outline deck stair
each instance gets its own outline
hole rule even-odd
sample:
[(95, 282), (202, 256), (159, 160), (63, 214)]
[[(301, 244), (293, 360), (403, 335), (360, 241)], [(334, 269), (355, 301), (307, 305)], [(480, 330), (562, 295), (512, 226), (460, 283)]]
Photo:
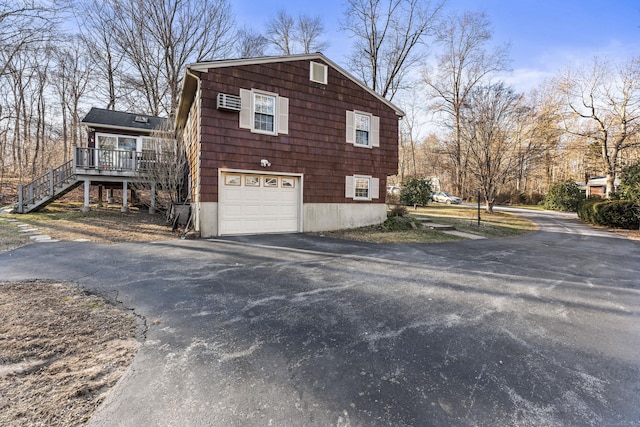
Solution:
[(28, 213), (41, 209), (80, 185), (82, 181), (77, 179), (73, 166), (73, 159), (56, 168), (51, 169), (46, 173), (38, 177), (29, 183), (19, 186), (18, 191), (18, 201), (15, 212), (19, 213)]

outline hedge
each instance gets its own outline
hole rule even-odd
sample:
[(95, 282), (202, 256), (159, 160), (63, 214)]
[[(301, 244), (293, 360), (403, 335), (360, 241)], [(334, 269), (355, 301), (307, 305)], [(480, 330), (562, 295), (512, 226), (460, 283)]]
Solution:
[(400, 203), (411, 206), (413, 205), (426, 206), (429, 200), (432, 190), (431, 185), (431, 181), (421, 178), (409, 178), (403, 182), (400, 194)]
[(576, 212), (580, 204), (584, 197), (576, 183), (572, 181), (566, 181), (562, 182), (557, 182), (551, 185), (545, 197), (543, 204), (544, 208), (550, 210)]
[(640, 228), (640, 206), (628, 200), (605, 200), (604, 199), (588, 199), (581, 203), (578, 209), (578, 214), (579, 218), (592, 224), (597, 225), (615, 228), (632, 229), (636, 229)]

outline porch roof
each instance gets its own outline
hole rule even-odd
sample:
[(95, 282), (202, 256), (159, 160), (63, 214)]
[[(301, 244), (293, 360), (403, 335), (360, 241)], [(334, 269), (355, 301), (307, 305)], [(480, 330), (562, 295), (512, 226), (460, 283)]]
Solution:
[(83, 119), (81, 123), (88, 126), (120, 130), (134, 131), (138, 133), (150, 134), (155, 129), (160, 129), (168, 119), (160, 117), (104, 109), (92, 107), (91, 109)]

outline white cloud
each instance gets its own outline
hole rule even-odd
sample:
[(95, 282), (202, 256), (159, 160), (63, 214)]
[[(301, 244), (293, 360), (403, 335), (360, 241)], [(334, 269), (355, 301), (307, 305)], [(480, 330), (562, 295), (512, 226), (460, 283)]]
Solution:
[(547, 70), (527, 68), (517, 68), (510, 72), (501, 74), (498, 76), (500, 80), (504, 81), (508, 86), (512, 86), (517, 91), (526, 93), (539, 86), (546, 80), (551, 78), (555, 74), (552, 72)]

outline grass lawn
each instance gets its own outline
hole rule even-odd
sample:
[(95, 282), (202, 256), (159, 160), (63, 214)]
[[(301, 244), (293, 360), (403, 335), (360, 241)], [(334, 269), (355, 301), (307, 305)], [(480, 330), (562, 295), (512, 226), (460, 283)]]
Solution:
[(477, 221), (478, 215), (477, 207), (472, 207), (455, 205), (429, 204), (427, 207), (414, 209), (409, 208), (409, 214), (415, 217), (425, 217), (430, 219), (435, 223), (455, 226), (456, 230), (470, 233), (479, 234), (490, 238), (511, 237), (521, 235), (536, 229), (536, 225), (529, 220), (507, 212), (499, 212), (487, 213), (481, 208), (480, 215), (481, 217), (480, 228)]
[[(101, 243), (110, 243), (128, 241), (150, 241), (176, 238), (167, 225), (162, 215), (149, 215), (145, 209), (132, 209), (127, 213), (121, 213), (119, 205), (93, 209), (87, 213), (81, 212), (82, 202), (55, 202), (41, 212), (8, 216), (31, 225), (55, 239), (67, 241), (86, 239)], [(490, 214), (481, 211), (481, 226), (477, 226), (477, 209), (473, 207), (432, 203), (423, 208), (409, 208), (408, 215), (414, 218), (428, 218), (434, 223), (453, 226), (456, 230), (489, 238), (511, 237), (523, 234), (535, 229), (535, 224), (514, 214), (502, 212)], [(345, 239), (378, 243), (434, 243), (466, 239), (465, 238), (425, 227), (399, 231), (388, 231), (381, 224), (362, 228), (315, 233), (312, 234)], [(19, 235), (16, 227), (0, 220), (0, 251), (28, 243), (29, 239)]]
[(18, 232), (18, 227), (6, 221), (0, 221), (0, 252), (12, 249), (25, 245), (31, 241), (29, 237), (23, 235)]
[[(176, 238), (162, 214), (148, 214), (146, 209), (139, 209), (132, 207), (128, 213), (121, 213), (119, 204), (100, 208), (94, 206), (90, 212), (81, 212), (83, 202), (59, 201), (51, 204), (41, 211), (19, 215), (5, 215), (3, 216), (16, 219), (23, 223), (30, 224), (44, 234), (48, 235), (57, 240), (70, 241), (80, 239), (86, 239), (101, 243), (110, 243), (132, 241), (150, 241), (171, 239)], [(6, 226), (16, 228), (15, 226), (8, 224)]]
[[(536, 227), (533, 222), (510, 213), (500, 212), (489, 214), (481, 210), (481, 223), (479, 228), (477, 224), (477, 208), (453, 205), (430, 204), (426, 207), (408, 208), (408, 215), (415, 218), (428, 218), (434, 223), (453, 226), (458, 231), (479, 235), (489, 238), (513, 237), (533, 231)], [(464, 240), (465, 238), (449, 234), (445, 232), (431, 229), (427, 227), (401, 231), (389, 231), (380, 225), (359, 228), (318, 233), (314, 234), (338, 238), (376, 243), (434, 243), (459, 240)]]
[(449, 241), (464, 240), (464, 238), (425, 228), (402, 231), (388, 231), (377, 225), (359, 228), (321, 232), (312, 234), (342, 239), (368, 242), (375, 243), (436, 243)]

